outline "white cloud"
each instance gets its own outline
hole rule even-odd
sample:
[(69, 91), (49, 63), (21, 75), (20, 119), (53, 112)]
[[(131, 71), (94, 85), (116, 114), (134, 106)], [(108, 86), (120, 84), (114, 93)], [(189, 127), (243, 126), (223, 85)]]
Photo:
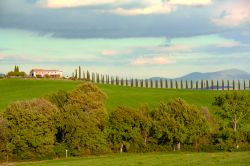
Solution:
[(238, 0), (237, 2), (225, 4), (221, 7), (219, 9), (219, 13), (220, 17), (214, 18), (211, 21), (218, 26), (229, 27), (233, 27), (238, 26), (246, 22), (250, 21), (250, 1), (246, 0)]
[(160, 56), (157, 56), (153, 57), (141, 57), (137, 58), (132, 61), (131, 62), (132, 65), (140, 66), (147, 65), (163, 65), (176, 63), (176, 61), (169, 58), (169, 57)]
[(176, 8), (170, 5), (162, 4), (155, 4), (157, 5), (150, 6), (143, 8), (136, 8), (130, 9), (118, 8), (112, 11), (112, 13), (115, 13), (121, 15), (140, 15), (157, 14), (162, 14), (169, 13), (175, 9)]
[(195, 6), (198, 5), (208, 5), (212, 4), (212, 0), (169, 0), (169, 4), (178, 5)]
[(45, 0), (45, 2), (41, 1), (39, 2), (46, 6), (44, 7), (53, 8), (65, 8), (81, 6), (89, 6), (93, 5), (108, 4), (117, 2), (119, 0)]
[(238, 42), (234, 41), (229, 41), (227, 42), (218, 43), (216, 46), (216, 47), (221, 48), (226, 48), (238, 46), (242, 45)]

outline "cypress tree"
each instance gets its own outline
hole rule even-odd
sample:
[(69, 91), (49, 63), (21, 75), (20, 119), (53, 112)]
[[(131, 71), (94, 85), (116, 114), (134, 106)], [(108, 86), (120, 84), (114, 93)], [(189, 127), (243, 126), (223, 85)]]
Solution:
[(171, 78), (170, 82), (170, 86), (172, 90), (173, 88), (173, 80)]
[(95, 79), (95, 73), (92, 73), (92, 81), (94, 84), (96, 80)]
[(102, 84), (106, 83), (105, 82), (105, 78), (103, 74), (102, 76)]
[(88, 70), (87, 71), (87, 80), (90, 81), (90, 74)]
[(19, 70), (19, 66), (17, 66), (17, 71), (15, 72), (21, 72)]
[(138, 86), (138, 79), (135, 79), (135, 84), (137, 88)]
[(181, 79), (181, 89), (183, 89), (183, 81)]
[(224, 80), (222, 80), (222, 90), (224, 90)]
[(186, 80), (186, 89), (190, 88), (188, 86), (188, 80)]
[(197, 91), (199, 87), (199, 83), (197, 79), (196, 84), (196, 89)]
[(115, 77), (111, 76), (111, 84), (114, 85), (114, 78)]
[(124, 81), (122, 77), (121, 80), (121, 86), (124, 86)]
[(211, 82), (212, 90), (214, 90), (214, 81), (212, 79)]
[(81, 79), (81, 75), (82, 71), (81, 72), (81, 67), (79, 65), (79, 72), (78, 70), (79, 75), (79, 79)]
[(147, 80), (146, 78), (145, 83), (146, 88), (148, 88), (148, 78)]
[(206, 89), (209, 90), (209, 83), (207, 79), (206, 82)]
[(119, 85), (119, 78), (120, 77), (116, 76), (116, 85)]
[(83, 71), (82, 75), (83, 73), (83, 79), (87, 79), (85, 77), (85, 71)]
[(128, 86), (128, 79), (126, 77), (125, 86)]
[(238, 80), (238, 90), (240, 90), (241, 89), (240, 80)]
[(175, 83), (175, 85), (176, 83), (175, 88), (178, 89), (178, 81), (176, 79)]
[(168, 89), (168, 80), (166, 78), (165, 83), (165, 88)]
[(246, 83), (244, 79), (244, 90), (246, 90)]
[(235, 80), (233, 80), (233, 90), (235, 90)]
[(131, 87), (134, 87), (134, 81), (132, 77), (131, 82)]
[(191, 79), (191, 91), (193, 88), (193, 81)]
[(219, 81), (217, 79), (217, 90), (219, 90)]
[(228, 79), (227, 82), (227, 90), (230, 90), (230, 83)]
[(160, 79), (160, 88), (163, 88), (163, 81), (164, 80)]
[(75, 78), (77, 79), (78, 74), (77, 73), (77, 69), (75, 69)]
[(143, 87), (143, 79), (141, 79), (140, 82), (140, 87)]
[(151, 78), (150, 83), (150, 87), (153, 88), (154, 88), (153, 81)]
[(97, 83), (100, 83), (100, 80), (99, 75), (100, 74), (96, 73), (96, 79)]
[(201, 90), (203, 90), (204, 86), (203, 88), (204, 84), (203, 86), (203, 80), (201, 80)]
[(155, 88), (158, 88), (158, 80), (155, 80)]
[(73, 71), (72, 73), (72, 77), (73, 79), (75, 75)]

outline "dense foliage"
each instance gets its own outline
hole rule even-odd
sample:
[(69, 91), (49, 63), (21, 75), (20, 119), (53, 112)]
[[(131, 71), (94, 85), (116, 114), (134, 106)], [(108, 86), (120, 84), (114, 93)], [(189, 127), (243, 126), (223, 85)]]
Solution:
[(215, 114), (211, 114), (207, 108), (203, 108), (200, 110), (196, 107), (179, 98), (175, 98), (169, 101), (162, 102), (155, 108), (151, 109), (147, 105), (143, 105), (138, 108), (132, 108), (124, 106), (119, 106), (108, 115), (106, 108), (106, 101), (107, 97), (98, 87), (91, 83), (85, 82), (72, 91), (59, 91), (43, 99), (36, 99), (28, 101), (21, 101), (10, 104), (0, 116), (0, 159), (6, 159), (7, 155), (9, 159), (37, 159), (61, 157), (65, 156), (66, 149), (69, 156), (80, 156), (86, 154), (98, 154), (108, 152), (136, 152), (186, 150), (207, 151), (230, 150), (244, 149), (249, 148), (250, 137), (249, 133), (249, 96), (243, 94), (239, 92), (232, 92), (224, 93), (216, 97), (214, 103), (216, 107)]

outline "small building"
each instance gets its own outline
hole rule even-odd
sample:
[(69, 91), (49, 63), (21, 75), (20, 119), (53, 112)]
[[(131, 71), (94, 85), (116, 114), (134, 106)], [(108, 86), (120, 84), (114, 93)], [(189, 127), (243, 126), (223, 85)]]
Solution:
[(63, 77), (63, 72), (58, 70), (52, 70), (36, 69), (32, 69), (30, 72), (30, 76), (33, 77), (43, 78), (44, 77), (56, 78), (60, 78)]

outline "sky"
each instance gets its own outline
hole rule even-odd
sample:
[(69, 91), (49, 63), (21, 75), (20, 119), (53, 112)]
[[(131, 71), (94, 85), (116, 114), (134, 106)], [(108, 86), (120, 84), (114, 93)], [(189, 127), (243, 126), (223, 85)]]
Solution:
[(19, 65), (21, 69), (28, 73), (32, 68), (55, 69), (63, 70), (65, 76), (69, 75), (80, 65), (83, 69), (95, 72), (126, 77), (134, 77), (143, 78), (156, 76), (174, 78), (193, 72), (210, 72), (234, 68), (250, 72), (250, 0), (0, 0), (0, 73), (5, 73), (13, 69), (15, 65)]

